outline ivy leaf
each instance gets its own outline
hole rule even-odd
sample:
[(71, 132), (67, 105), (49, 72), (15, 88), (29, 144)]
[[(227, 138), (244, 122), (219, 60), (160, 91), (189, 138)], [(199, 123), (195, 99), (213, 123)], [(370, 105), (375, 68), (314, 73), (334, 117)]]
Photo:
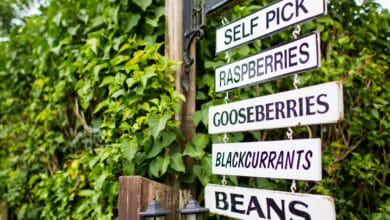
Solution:
[(141, 1), (137, 0), (133, 0), (132, 2), (139, 6), (143, 11), (147, 10), (145, 9), (150, 6), (152, 2), (152, 0), (143, 0)]
[(196, 133), (192, 141), (194, 144), (197, 150), (200, 151), (204, 149), (207, 145), (209, 142), (209, 135), (200, 133)]
[(127, 61), (129, 58), (129, 56), (121, 55), (117, 55), (119, 56), (116, 56), (112, 59), (110, 60), (110, 64), (114, 66), (121, 64), (123, 62)]
[(162, 131), (164, 132), (161, 132), (162, 139), (162, 143), (163, 147), (167, 147), (168, 146), (175, 140), (176, 140), (176, 134), (173, 132), (168, 132)]
[(185, 173), (185, 166), (183, 161), (182, 156), (179, 152), (176, 152), (172, 154), (171, 157), (170, 167), (176, 171)]
[(159, 156), (151, 162), (149, 166), (149, 170), (153, 176), (158, 177), (159, 177), (166, 173), (169, 164), (170, 158), (171, 157), (163, 157)]
[(97, 49), (100, 44), (99, 39), (97, 38), (89, 38), (91, 39), (87, 39), (87, 46), (89, 46), (89, 47), (95, 54), (96, 56), (97, 54)]
[(149, 79), (156, 75), (154, 71), (151, 69), (149, 68), (145, 70), (145, 74), (141, 77), (141, 80), (143, 87), (146, 87), (148, 80)]
[(132, 30), (138, 23), (141, 17), (141, 15), (137, 14), (132, 14), (126, 17), (128, 17), (127, 23), (126, 21), (125, 31), (128, 32)]
[(203, 157), (204, 153), (204, 151), (200, 150), (199, 151), (193, 143), (189, 143), (185, 145), (185, 148), (183, 152), (183, 155), (191, 157), (191, 158), (200, 159)]
[(163, 114), (160, 118), (160, 116), (154, 113), (153, 113), (149, 116), (148, 125), (149, 125), (148, 132), (151, 135), (156, 139), (160, 134), (160, 132), (164, 129), (165, 129), (167, 122), (171, 117), (171, 115), (169, 114)]
[(148, 154), (147, 154), (146, 158), (153, 158), (155, 157), (162, 151), (163, 147), (162, 143), (160, 142), (156, 142), (152, 147), (151, 152), (150, 150)]
[(158, 25), (159, 18), (157, 17), (153, 18), (155, 19), (147, 17), (145, 18), (145, 22), (153, 27), (157, 27)]
[(122, 141), (121, 147), (121, 151), (124, 155), (124, 156), (128, 161), (132, 161), (138, 149), (139, 144), (138, 143), (136, 136), (135, 138), (131, 139), (131, 140), (128, 138), (124, 138)]

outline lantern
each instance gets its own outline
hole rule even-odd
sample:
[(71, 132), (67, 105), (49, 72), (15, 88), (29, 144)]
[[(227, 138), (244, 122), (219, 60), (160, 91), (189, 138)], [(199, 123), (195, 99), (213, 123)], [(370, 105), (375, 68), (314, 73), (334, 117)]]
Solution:
[(184, 208), (183, 209), (179, 209), (178, 212), (181, 213), (182, 216), (184, 220), (199, 220), (203, 219), (203, 215), (204, 213), (209, 211), (210, 210), (206, 208), (202, 208), (192, 196), (191, 194), (190, 197), (187, 202)]
[(139, 216), (144, 217), (145, 220), (162, 220), (166, 219), (166, 216), (171, 212), (168, 210), (163, 209), (155, 197), (154, 197), (150, 203), (149, 203), (148, 207), (144, 212), (140, 212)]

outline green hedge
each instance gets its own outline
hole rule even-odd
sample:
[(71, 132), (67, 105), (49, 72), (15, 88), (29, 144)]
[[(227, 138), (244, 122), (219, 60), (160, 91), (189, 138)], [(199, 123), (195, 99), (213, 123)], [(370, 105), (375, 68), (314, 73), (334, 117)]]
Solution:
[[(176, 63), (167, 59), (163, 54), (165, 2), (161, 0), (118, 0), (86, 1), (52, 0), (40, 15), (24, 18), (24, 23), (15, 27), (8, 33), (9, 41), (0, 42), (0, 177), (0, 199), (8, 203), (11, 219), (112, 219), (117, 217), (118, 177), (122, 175), (139, 175), (163, 182), (179, 179), (183, 187), (195, 184), (198, 197), (202, 198), (203, 186), (209, 182), (220, 183), (222, 177), (211, 174), (211, 143), (223, 142), (223, 135), (207, 135), (208, 107), (224, 102), (224, 94), (214, 94), (214, 68), (226, 62), (226, 53), (215, 56), (214, 51), (215, 30), (222, 22), (219, 16), (207, 18), (206, 37), (198, 42), (197, 83), (197, 110), (194, 115), (195, 137), (180, 150), (183, 139), (174, 116), (179, 110), (183, 96), (175, 91), (173, 74)], [(377, 4), (367, 0), (363, 6), (356, 6), (352, 0), (330, 1), (328, 15), (302, 24), (302, 34), (317, 30), (321, 32), (322, 64), (319, 69), (299, 74), (300, 87), (341, 79), (344, 85), (345, 119), (337, 124), (309, 126), (313, 137), (321, 137), (323, 144), (323, 180), (318, 182), (298, 181), (298, 192), (332, 195), (335, 199), (338, 219), (386, 219), (390, 217), (389, 181), (390, 105), (389, 57), (390, 16), (387, 10), (380, 11)], [(231, 101), (292, 89), (292, 77), (288, 77), (230, 92), (229, 96)], [(233, 61), (293, 38), (292, 28), (227, 52)], [(289, 191), (290, 181), (274, 179), (233, 177), (229, 175), (228, 184)], [(286, 128), (260, 131), (228, 134), (229, 142), (285, 139)], [(237, 19), (272, 1), (246, 0), (223, 15), (229, 20)], [(309, 133), (306, 127), (294, 128), (294, 138), (308, 137)], [(195, 163), (185, 167), (183, 157), (191, 157)]]

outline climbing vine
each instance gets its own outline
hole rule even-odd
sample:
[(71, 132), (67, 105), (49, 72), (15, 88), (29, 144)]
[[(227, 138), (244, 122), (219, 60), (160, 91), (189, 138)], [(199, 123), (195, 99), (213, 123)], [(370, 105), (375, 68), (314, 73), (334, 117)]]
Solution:
[[(223, 135), (208, 135), (208, 107), (224, 103), (224, 94), (214, 94), (214, 68), (226, 63), (225, 54), (215, 55), (215, 29), (221, 26), (222, 16), (208, 17), (205, 33), (206, 37), (198, 42), (197, 80), (196, 84), (197, 110), (194, 115), (195, 137), (182, 148), (183, 138), (178, 129), (179, 123), (174, 117), (179, 111), (184, 96), (175, 91), (173, 73), (177, 63), (164, 57), (164, 0), (104, 0), (100, 1), (74, 0), (51, 0), (49, 5), (42, 6), (40, 14), (24, 18), (21, 24), (7, 27), (6, 36), (8, 40), (0, 42), (0, 186), (0, 199), (8, 204), (11, 219), (113, 219), (117, 218), (118, 177), (122, 175), (139, 175), (163, 182), (168, 182), (177, 177), (183, 186), (196, 184), (198, 199), (202, 199), (203, 186), (211, 182), (220, 184), (222, 177), (211, 174), (211, 143), (223, 143)], [(390, 214), (389, 185), (389, 152), (390, 132), (389, 38), (390, 16), (388, 10), (379, 10), (377, 4), (367, 0), (362, 6), (355, 5), (353, 1), (329, 1), (328, 15), (302, 24), (302, 34), (316, 30), (321, 33), (322, 64), (319, 69), (299, 74), (301, 87), (340, 79), (344, 86), (345, 119), (337, 124), (310, 126), (313, 137), (321, 137), (323, 145), (323, 180), (318, 182), (297, 181), (298, 191), (330, 195), (335, 198), (338, 219), (388, 219)], [(286, 77), (259, 85), (235, 90), (229, 94), (231, 101), (274, 93), (291, 89), (292, 78)], [(292, 39), (292, 28), (227, 52), (232, 61)], [(273, 189), (288, 190), (290, 182), (276, 179), (229, 177), (228, 184)], [(284, 129), (227, 134), (230, 142), (286, 139)], [(235, 20), (273, 1), (247, 0), (224, 13), (224, 19)], [(304, 138), (308, 136), (307, 127), (295, 127), (294, 136)], [(191, 157), (194, 163), (184, 166), (185, 157)], [(9, 21), (12, 13), (1, 21)]]

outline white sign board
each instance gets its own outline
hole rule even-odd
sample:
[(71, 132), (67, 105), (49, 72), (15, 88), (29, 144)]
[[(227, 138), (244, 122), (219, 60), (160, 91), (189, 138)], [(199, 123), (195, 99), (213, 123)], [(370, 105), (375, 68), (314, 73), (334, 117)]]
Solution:
[(306, 70), (318, 68), (320, 65), (320, 39), (318, 31), (294, 40), (282, 45), (263, 51), (262, 52), (240, 60), (216, 68), (215, 75), (215, 92), (221, 92), (227, 90), (261, 82), (287, 75), (289, 74), (301, 72)]
[(285, 0), (281, 1), (278, 1), (263, 8), (249, 15), (220, 28), (216, 32), (216, 54), (238, 46), (281, 30), (288, 27), (325, 14), (327, 9), (325, 0)]
[(331, 82), (294, 90), (274, 94), (235, 102), (223, 105), (213, 106), (209, 108), (209, 125), (208, 130), (209, 134), (266, 129), (289, 127), (302, 125), (317, 124), (333, 123), (343, 118), (343, 101), (342, 82)]
[(300, 139), (272, 141), (217, 144), (212, 144), (212, 173), (215, 174), (254, 177), (260, 177), (290, 179), (316, 181), (320, 181), (322, 178), (321, 155), (321, 140), (317, 138), (315, 139)]
[(336, 220), (336, 215), (333, 197), (328, 196), (307, 194), (284, 192), (269, 190), (264, 190), (240, 187), (224, 186), (210, 184), (205, 187), (205, 206), (213, 213), (240, 219), (282, 219), (286, 220), (295, 219), (307, 219)]

